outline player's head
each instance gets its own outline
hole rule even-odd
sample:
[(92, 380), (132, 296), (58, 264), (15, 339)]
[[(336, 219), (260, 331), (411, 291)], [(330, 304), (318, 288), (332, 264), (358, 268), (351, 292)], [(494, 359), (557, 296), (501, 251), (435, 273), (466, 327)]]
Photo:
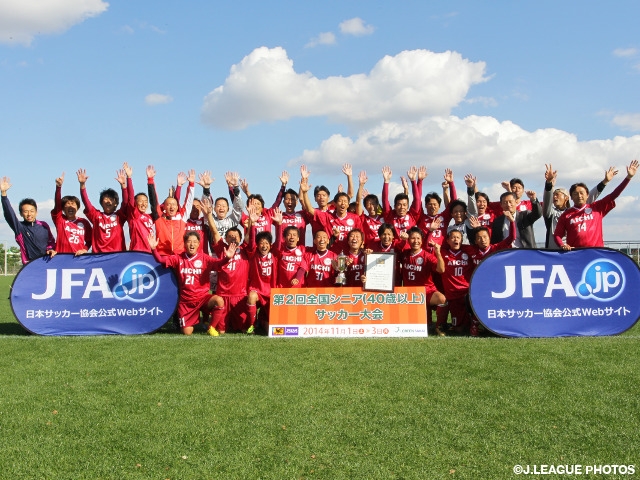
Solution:
[(490, 234), (489, 230), (485, 225), (475, 229), (475, 244), (480, 248), (484, 250), (486, 248), (490, 245)]
[(479, 216), (480, 215), (484, 214), (488, 206), (489, 202), (489, 198), (487, 194), (483, 192), (476, 192), (475, 195), (476, 203)]
[(514, 178), (510, 180), (510, 186), (511, 192), (515, 193), (516, 200), (519, 200), (522, 196), (524, 192), (524, 184), (522, 180), (518, 178)]
[(317, 251), (322, 252), (326, 251), (329, 244), (329, 236), (326, 231), (322, 230), (317, 230), (314, 236), (314, 246), (316, 247)]
[(328, 188), (323, 185), (314, 187), (314, 196), (317, 206), (322, 209), (328, 205), (330, 196), (330, 192)]
[(408, 242), (412, 251), (415, 252), (419, 251), (422, 247), (423, 239), (423, 233), (421, 229), (415, 226), (407, 231), (409, 237)]
[(357, 213), (357, 203), (355, 202), (350, 202), (348, 207), (347, 211), (351, 213)]
[(117, 192), (111, 188), (101, 190), (99, 198), (99, 202), (105, 214), (109, 214), (113, 213), (116, 209), (119, 203), (119, 196)]
[(65, 196), (61, 198), (61, 203), (63, 212), (65, 216), (68, 220), (75, 220), (77, 212), (80, 208), (80, 201), (77, 196)]
[(553, 204), (557, 209), (562, 210), (569, 208), (569, 204), (570, 196), (568, 191), (564, 188), (556, 188), (553, 192)]
[(292, 225), (285, 227), (283, 234), (285, 241), (286, 246), (289, 248), (293, 248), (297, 246), (299, 241), (300, 236), (300, 232), (298, 228)]
[(467, 206), (465, 202), (461, 200), (457, 199), (450, 203), (448, 208), (451, 213), (452, 218), (456, 224), (463, 223), (466, 218)]
[(37, 204), (35, 200), (31, 198), (24, 198), (19, 204), (19, 210), (20, 214), (24, 219), (25, 221), (29, 222), (33, 222), (36, 220), (37, 212)]
[(200, 216), (200, 209), (202, 205), (201, 201), (197, 199), (193, 199), (192, 209), (190, 213), (190, 219), (193, 220), (197, 220)]
[(165, 213), (166, 213), (167, 217), (171, 218), (177, 215), (179, 209), (178, 202), (174, 197), (170, 196), (165, 199), (163, 204)]
[(347, 243), (349, 246), (351, 253), (355, 253), (359, 251), (362, 247), (364, 240), (364, 235), (362, 230), (356, 228), (350, 231), (347, 237)]
[(270, 251), (273, 240), (271, 233), (267, 231), (263, 231), (258, 233), (255, 238), (257, 249), (260, 254), (264, 256)]
[(283, 199), (283, 204), (287, 213), (291, 213), (295, 212), (295, 209), (297, 205), (298, 197), (298, 193), (294, 190), (290, 188), (285, 191)]
[(394, 207), (395, 215), (399, 217), (404, 217), (407, 213), (409, 209), (409, 196), (403, 193), (400, 193), (395, 196), (394, 201)]
[(369, 194), (364, 197), (363, 201), (363, 205), (365, 209), (370, 216), (374, 216), (377, 215), (379, 206), (379, 200), (377, 196), (373, 194)]
[(462, 243), (462, 234), (459, 230), (453, 229), (447, 234), (447, 243), (450, 248), (455, 251), (460, 250)]
[(257, 209), (255, 210), (259, 216), (264, 208), (264, 201), (263, 197), (259, 194), (251, 194), (247, 199), (247, 206), (253, 206)]
[(214, 211), (217, 218), (221, 220), (224, 219), (229, 210), (229, 204), (227, 199), (223, 197), (219, 197), (215, 199), (214, 207)]
[(441, 197), (435, 192), (429, 192), (425, 197), (425, 206), (427, 211), (427, 215), (434, 216), (439, 212), (442, 201)]
[(233, 227), (226, 231), (225, 238), (226, 243), (230, 245), (231, 244), (233, 243), (237, 245), (240, 245), (242, 239), (242, 235), (238, 227)]
[(335, 195), (333, 201), (334, 201), (336, 213), (340, 216), (343, 216), (347, 211), (349, 207), (349, 196), (344, 192), (340, 192)]
[(199, 246), (201, 242), (201, 238), (199, 233), (195, 231), (189, 231), (184, 234), (183, 238), (184, 242), (184, 248), (186, 252), (190, 255), (197, 253)]
[(378, 229), (378, 235), (380, 239), (381, 243), (384, 247), (388, 247), (393, 243), (395, 235), (395, 231), (393, 225), (386, 223), (382, 223)]
[(501, 207), (503, 211), (509, 211), (512, 213), (516, 213), (516, 198), (514, 193), (510, 192), (503, 192), (500, 197), (500, 201)]
[(573, 184), (570, 188), (569, 193), (572, 201), (574, 202), (574, 205), (579, 207), (587, 203), (588, 195), (589, 191), (587, 185), (581, 182)]
[(144, 193), (139, 193), (135, 195), (135, 204), (137, 209), (142, 213), (146, 213), (148, 206), (148, 196)]

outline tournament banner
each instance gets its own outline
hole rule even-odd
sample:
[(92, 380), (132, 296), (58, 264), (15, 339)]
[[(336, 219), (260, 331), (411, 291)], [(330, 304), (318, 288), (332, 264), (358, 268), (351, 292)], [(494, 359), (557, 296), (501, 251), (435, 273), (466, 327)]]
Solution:
[(52, 258), (43, 257), (26, 264), (17, 275), (13, 283), (10, 298), (14, 314), (23, 327), (35, 334), (48, 335), (146, 334), (157, 330), (171, 318), (178, 302), (178, 288), (174, 273), (157, 262), (151, 254), (139, 252), (120, 252), (122, 253), (74, 255), (70, 254), (58, 254)]
[(590, 248), (568, 251), (561, 251), (526, 249), (513, 249), (500, 251), (486, 258), (473, 273), (470, 286), (470, 301), (477, 318), (490, 330), (502, 336), (517, 337), (600, 336), (620, 334), (633, 326), (640, 316), (640, 270), (634, 261), (626, 255), (615, 250), (600, 248)]
[(353, 287), (335, 287), (333, 288), (303, 288), (299, 289), (281, 288), (271, 288), (269, 337), (423, 337), (427, 337), (426, 308), (426, 296), (424, 287), (397, 287), (394, 292), (385, 293), (365, 291), (361, 288)]

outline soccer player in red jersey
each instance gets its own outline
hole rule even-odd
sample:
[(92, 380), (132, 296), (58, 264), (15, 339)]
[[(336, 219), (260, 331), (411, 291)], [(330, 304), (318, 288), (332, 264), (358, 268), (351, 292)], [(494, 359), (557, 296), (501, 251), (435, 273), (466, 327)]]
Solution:
[(324, 232), (330, 232), (333, 237), (333, 241), (331, 245), (330, 250), (336, 253), (344, 252), (348, 250), (348, 246), (346, 240), (348, 233), (355, 228), (361, 229), (361, 225), (360, 218), (357, 214), (348, 212), (349, 202), (349, 196), (343, 192), (339, 192), (334, 198), (335, 210), (332, 212), (325, 212), (315, 209), (311, 204), (308, 197), (308, 193), (310, 186), (307, 179), (300, 182), (300, 190), (304, 199), (303, 205), (308, 214), (316, 221), (323, 225)]
[(424, 286), (426, 295), (426, 304), (431, 306), (440, 305), (446, 303), (446, 299), (444, 295), (436, 289), (431, 275), (435, 272), (440, 273), (444, 272), (445, 267), (443, 258), (440, 252), (440, 244), (434, 242), (430, 242), (435, 254), (429, 253), (422, 248), (423, 244), (423, 232), (417, 227), (413, 227), (407, 232), (409, 236), (408, 241), (410, 249), (403, 252), (401, 259), (401, 270), (402, 284), (405, 286)]
[(221, 259), (215, 259), (199, 251), (200, 235), (196, 232), (186, 232), (184, 236), (184, 251), (180, 254), (166, 256), (159, 253), (157, 249), (158, 241), (153, 233), (150, 234), (148, 240), (155, 259), (166, 267), (173, 268), (178, 278), (179, 288), (179, 299), (177, 312), (182, 333), (186, 335), (191, 335), (195, 326), (200, 322), (200, 311), (207, 318), (212, 309), (216, 306), (215, 298), (209, 291), (209, 275), (211, 270), (218, 269), (227, 264), (234, 256), (236, 249), (236, 244), (231, 244), (225, 249)]
[[(602, 227), (603, 218), (616, 206), (615, 201), (637, 172), (639, 161), (633, 160), (627, 168), (627, 176), (614, 191), (602, 198), (591, 203), (587, 203), (589, 191), (584, 183), (577, 183), (571, 186), (569, 192), (574, 205), (563, 212), (558, 221), (554, 234), (555, 241), (564, 251), (579, 247), (600, 247), (604, 246)], [(566, 234), (566, 241), (562, 240)]]
[[(130, 239), (129, 250), (133, 251), (152, 252), (148, 240), (149, 235), (153, 230), (154, 225), (157, 214), (153, 211), (147, 212), (149, 204), (149, 198), (147, 194), (141, 192), (134, 195), (135, 192), (132, 181), (132, 169), (129, 165), (125, 163), (124, 168), (127, 178), (127, 187), (128, 193), (126, 201), (127, 203), (127, 220), (129, 227), (129, 233)], [(156, 173), (153, 166), (149, 165), (146, 169), (148, 186), (153, 185), (153, 179)]]
[[(436, 332), (439, 336), (443, 334), (448, 315), (451, 314), (451, 327), (448, 333), (461, 333), (469, 327), (469, 315), (467, 309), (467, 296), (469, 292), (469, 281), (474, 268), (472, 256), (476, 249), (472, 245), (462, 245), (462, 233), (457, 230), (450, 230), (447, 236), (447, 240), (441, 251), (445, 266), (445, 270), (441, 275), (444, 293), (447, 298), (447, 306), (438, 306), (437, 311), (438, 319), (436, 323)], [(512, 229), (515, 235), (515, 228)]]
[(50, 213), (56, 229), (57, 237), (55, 250), (59, 253), (72, 253), (76, 255), (81, 255), (88, 252), (91, 246), (92, 227), (88, 220), (77, 216), (77, 212), (80, 207), (80, 200), (74, 196), (61, 197), (61, 191), (64, 180), (64, 172), (55, 181), (56, 185), (54, 205), (54, 209)]
[[(489, 235), (491, 235), (491, 226), (497, 214), (488, 208), (490, 201), (488, 196), (486, 193), (477, 191), (477, 178), (471, 174), (468, 174), (464, 176), (467, 188), (468, 200), (468, 206), (467, 211), (470, 216), (476, 217), (479, 223), (489, 229)], [(467, 232), (469, 242), (472, 246), (475, 242), (475, 239), (473, 235), (473, 229), (469, 229)], [(498, 211), (502, 214), (502, 208)]]
[(324, 230), (318, 230), (314, 236), (314, 247), (307, 247), (305, 251), (305, 257), (304, 262), (307, 268), (308, 273), (305, 282), (305, 287), (330, 287), (334, 285), (336, 274), (334, 268), (334, 263), (338, 255), (334, 252), (328, 250), (329, 241), (329, 235)]
[(426, 168), (422, 167), (418, 169), (415, 167), (411, 167), (408, 173), (412, 186), (412, 191), (414, 197), (410, 208), (409, 203), (409, 197), (407, 193), (400, 193), (395, 196), (393, 209), (389, 206), (388, 195), (389, 183), (392, 176), (392, 172), (390, 167), (386, 166), (382, 168), (383, 180), (384, 180), (382, 194), (382, 212), (385, 223), (393, 225), (396, 237), (399, 238), (401, 234), (406, 232), (411, 228), (416, 225), (420, 215), (420, 209), (419, 202), (420, 194), (417, 189), (416, 178), (426, 178)]
[(365, 193), (364, 185), (369, 181), (365, 171), (361, 171), (359, 175), (359, 184), (357, 192), (356, 212), (360, 217), (361, 222), (363, 229), (365, 242), (374, 242), (379, 240), (378, 230), (381, 224), (385, 221), (381, 211), (377, 195)]
[[(260, 232), (255, 237), (250, 233), (247, 249), (250, 260), (248, 280), (248, 292), (247, 301), (250, 326), (249, 326), (246, 333), (252, 333), (256, 330), (264, 333), (268, 331), (269, 312), (271, 288), (276, 286), (276, 279), (277, 261), (276, 257), (271, 251), (273, 241), (271, 232)], [(249, 218), (251, 222), (257, 220), (258, 216), (254, 208), (249, 207)], [(273, 216), (275, 222), (281, 222), (282, 212), (276, 209)]]
[[(420, 201), (419, 205), (420, 217), (417, 223), (418, 227), (424, 232), (429, 234), (429, 240), (442, 245), (446, 237), (449, 224), (451, 220), (451, 213), (447, 207), (441, 214), (440, 211), (442, 201), (441, 197), (435, 192), (431, 192), (426, 195), (424, 201), (425, 201), (426, 213), (422, 211), (422, 205)], [(457, 199), (457, 192), (456, 192), (452, 170), (446, 168), (444, 176), (444, 181), (442, 184), (445, 201), (445, 206), (448, 207), (449, 199), (453, 200)], [(417, 183), (418, 191), (418, 199), (420, 199), (422, 194), (422, 183), (420, 178)]]
[(347, 256), (346, 286), (351, 287), (357, 287), (362, 286), (362, 277), (365, 273), (365, 254), (363, 250), (364, 240), (364, 235), (362, 231), (358, 229), (355, 229), (348, 233), (347, 242), (349, 249)]
[(276, 241), (276, 248), (272, 248), (272, 252), (277, 256), (277, 287), (282, 288), (300, 288), (305, 286), (305, 275), (308, 269), (305, 260), (305, 248), (299, 245), (300, 234), (298, 228), (293, 226), (289, 226), (284, 229), (282, 235), (277, 234), (277, 238), (283, 238), (280, 242)]
[[(88, 177), (85, 169), (79, 169), (76, 174), (79, 182), (82, 201), (85, 207), (84, 212), (93, 226), (91, 243), (93, 252), (98, 253), (120, 252), (126, 250), (123, 226), (127, 219), (126, 202), (118, 210), (119, 196), (117, 192), (111, 188), (103, 190), (100, 194), (100, 204), (103, 209), (102, 213), (93, 207), (89, 199), (85, 186)], [(126, 174), (123, 170), (118, 170), (116, 178), (121, 185), (123, 200), (128, 197)]]

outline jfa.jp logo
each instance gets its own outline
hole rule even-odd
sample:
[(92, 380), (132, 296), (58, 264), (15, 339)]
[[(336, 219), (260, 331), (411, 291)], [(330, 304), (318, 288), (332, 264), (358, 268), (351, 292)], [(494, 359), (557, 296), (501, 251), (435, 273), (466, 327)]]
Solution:
[(116, 299), (127, 299), (136, 302), (141, 302), (151, 299), (157, 291), (159, 286), (159, 279), (157, 274), (153, 267), (148, 264), (140, 262), (136, 262), (129, 265), (121, 272), (118, 283), (113, 289), (113, 293)]
[(616, 262), (601, 259), (593, 261), (586, 266), (583, 272), (581, 282), (577, 285), (576, 290), (579, 297), (585, 299), (591, 298), (600, 301), (610, 301), (618, 297), (624, 289), (625, 283), (625, 276), (621, 267)]

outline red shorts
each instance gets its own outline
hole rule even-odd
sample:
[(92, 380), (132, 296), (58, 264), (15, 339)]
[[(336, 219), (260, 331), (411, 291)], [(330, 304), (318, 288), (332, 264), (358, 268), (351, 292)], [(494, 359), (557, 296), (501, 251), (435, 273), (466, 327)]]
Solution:
[(202, 296), (196, 300), (192, 300), (187, 302), (179, 302), (177, 311), (180, 327), (189, 327), (197, 325), (199, 323), (201, 310), (207, 317), (211, 311), (207, 308), (207, 304), (213, 295), (207, 292), (202, 294)]
[(227, 330), (230, 326), (232, 331), (242, 331), (248, 329), (247, 320), (247, 307), (246, 303), (247, 299), (247, 295), (233, 296), (220, 295), (224, 302), (222, 309), (222, 317), (224, 320), (224, 325)]
[(469, 319), (465, 298), (449, 300), (448, 303), (449, 311), (451, 318), (452, 326), (457, 327), (464, 327), (468, 323)]

